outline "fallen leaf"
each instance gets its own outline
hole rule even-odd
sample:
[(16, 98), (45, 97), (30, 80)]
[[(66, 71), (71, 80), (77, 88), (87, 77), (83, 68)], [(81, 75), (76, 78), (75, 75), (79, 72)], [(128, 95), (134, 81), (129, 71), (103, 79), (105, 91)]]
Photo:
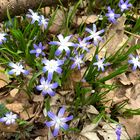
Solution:
[(10, 95), (13, 97), (17, 96), (16, 95), (19, 91), (19, 89), (15, 88), (10, 91)]
[(33, 111), (33, 107), (31, 107), (27, 109), (26, 108), (26, 112), (25, 110), (21, 112), (20, 113), (19, 115), (21, 119), (26, 120), (30, 119), (31, 118), (35, 116), (33, 115), (35, 115)]
[(6, 132), (11, 133), (16, 132), (16, 130), (18, 127), (18, 125), (16, 124), (12, 124), (8, 126), (2, 123), (0, 123), (0, 129), (2, 132)]
[(64, 21), (65, 21), (65, 16), (64, 12), (60, 9), (58, 10), (57, 11), (55, 17), (51, 26), (49, 29), (50, 32), (54, 34), (58, 33), (58, 32), (62, 26)]
[(130, 85), (131, 83), (130, 79), (127, 77), (125, 73), (123, 73), (119, 75), (116, 77), (120, 79), (118, 80), (124, 85)]
[(87, 106), (86, 111), (87, 113), (96, 114), (96, 115), (99, 114), (99, 113), (96, 108), (92, 105), (88, 105), (90, 106)]
[[(100, 44), (101, 47), (103, 47), (103, 45), (107, 53), (107, 55), (111, 55), (113, 54), (122, 47), (122, 46), (126, 41), (128, 38), (124, 33), (124, 25), (126, 18), (123, 16), (119, 18), (117, 23), (116, 24), (112, 24), (108, 29), (108, 30), (105, 34), (105, 38), (103, 43), (102, 41)], [(108, 43), (104, 46), (104, 42), (105, 43), (108, 41)], [(102, 52), (103, 51), (99, 52), (102, 53)]]
[[(124, 111), (126, 109), (139, 109), (140, 107), (140, 83), (138, 83), (132, 87), (127, 89), (125, 95), (129, 100), (127, 105), (123, 108), (126, 108), (121, 110)], [(131, 138), (133, 138), (138, 134), (139, 136), (140, 124), (140, 119), (139, 115), (137, 115), (139, 116), (135, 115), (132, 117), (127, 118), (125, 117), (126, 118), (120, 117), (118, 117), (120, 123), (124, 125), (127, 131), (127, 132)]]
[[(102, 130), (97, 130), (100, 135), (106, 140), (116, 140), (117, 138), (115, 131), (116, 127), (116, 124), (112, 123), (108, 123), (110, 124), (106, 123), (104, 126), (103, 124)], [(121, 135), (120, 140), (128, 140), (129, 138), (129, 137), (124, 128), (123, 126), (121, 129)]]
[(137, 84), (139, 81), (140, 75), (140, 71), (138, 70), (134, 71), (131, 72), (131, 74), (130, 72), (128, 76), (130, 80), (133, 85)]
[(24, 107), (23, 109), (23, 104), (22, 104), (18, 102), (14, 102), (14, 103), (4, 105), (7, 106), (5, 107), (12, 111), (19, 114), (19, 113), (23, 111)]
[(73, 23), (77, 26), (78, 26), (84, 23), (89, 24), (94, 23), (98, 20), (98, 16), (96, 15), (88, 15), (90, 16), (86, 16), (78, 17), (78, 16), (74, 18)]
[(39, 95), (35, 95), (34, 93), (33, 100), (35, 102), (43, 102), (44, 101), (44, 97), (41, 95), (43, 94)]
[[(7, 75), (4, 73), (5, 69), (1, 67), (0, 68), (0, 88), (1, 88), (5, 86), (9, 83), (10, 83), (10, 81)], [(3, 71), (3, 72), (2, 73), (2, 71)]]

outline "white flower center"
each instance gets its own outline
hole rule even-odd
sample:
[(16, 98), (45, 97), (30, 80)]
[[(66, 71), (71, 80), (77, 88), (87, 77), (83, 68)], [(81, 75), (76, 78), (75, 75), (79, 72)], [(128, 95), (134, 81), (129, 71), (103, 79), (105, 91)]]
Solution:
[(79, 58), (77, 57), (75, 60), (76, 65), (77, 64), (81, 64), (83, 61)]
[(98, 67), (102, 67), (103, 66), (103, 62), (102, 61), (98, 61)]
[(53, 71), (57, 69), (58, 66), (57, 63), (58, 62), (52, 61), (51, 60), (47, 66), (50, 67), (47, 69), (52, 70), (53, 70)]
[(0, 41), (4, 40), (4, 34), (0, 34)]
[(138, 60), (138, 59), (133, 58), (133, 62), (135, 65), (139, 65), (140, 63)]
[(18, 63), (16, 68), (15, 66), (15, 68), (17, 72), (17, 73), (21, 73), (23, 70), (23, 66), (19, 64)]
[(38, 21), (39, 19), (39, 17), (37, 13), (33, 13), (32, 16), (33, 19)]
[(123, 9), (126, 9), (127, 7), (127, 5), (125, 3), (121, 5), (122, 10)]
[(61, 123), (60, 117), (59, 119), (57, 116), (56, 123), (60, 125)]
[(13, 120), (13, 116), (12, 115), (8, 115), (7, 118), (7, 120), (12, 121)]
[(83, 42), (80, 42), (80, 46), (85, 47), (87, 46), (87, 44)]
[(45, 89), (43, 90), (49, 90), (50, 89), (49, 85), (47, 85), (45, 84), (43, 88)]
[(44, 25), (47, 24), (46, 20), (45, 19), (41, 19), (41, 23)]
[(114, 16), (115, 16), (113, 12), (112, 12), (108, 15), (112, 18), (114, 18)]
[(36, 51), (37, 53), (41, 53), (43, 51), (39, 48), (37, 48)]

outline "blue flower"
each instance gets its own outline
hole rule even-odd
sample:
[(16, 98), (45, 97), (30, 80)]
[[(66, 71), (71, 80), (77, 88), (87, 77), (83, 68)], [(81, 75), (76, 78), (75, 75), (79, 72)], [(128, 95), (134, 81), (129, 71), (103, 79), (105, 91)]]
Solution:
[(48, 112), (47, 114), (49, 115), (47, 116), (53, 120), (48, 122), (46, 121), (45, 123), (47, 127), (55, 126), (54, 127), (53, 135), (54, 137), (58, 135), (59, 129), (62, 128), (65, 130), (67, 130), (69, 128), (67, 124), (65, 123), (73, 119), (73, 116), (71, 115), (68, 117), (63, 117), (65, 112), (65, 108), (63, 107), (59, 110), (58, 115), (57, 117), (53, 112), (49, 111)]
[(45, 20), (45, 18), (42, 14), (40, 17), (39, 24), (39, 26), (43, 26), (45, 30), (47, 28), (49, 19), (46, 18)]
[(51, 80), (52, 80), (53, 76), (54, 71), (55, 72), (59, 74), (63, 73), (62, 72), (62, 70), (60, 66), (63, 65), (64, 61), (62, 60), (58, 60), (60, 59), (56, 60), (52, 59), (52, 60), (43, 59), (42, 62), (42, 63), (46, 65), (43, 67), (43, 72), (45, 72), (43, 73), (48, 72), (48, 79)]
[(58, 37), (59, 41), (52, 41), (48, 44), (54, 45), (58, 45), (59, 46), (55, 53), (56, 56), (59, 56), (63, 51), (64, 49), (66, 53), (68, 56), (70, 54), (70, 50), (69, 47), (71, 46), (75, 46), (75, 44), (71, 42), (69, 42), (69, 41), (72, 36), (72, 35), (64, 37), (62, 36), (64, 35), (60, 34), (56, 37)]
[(4, 43), (2, 42), (5, 42), (7, 40), (5, 36), (8, 34), (1, 32), (0, 35), (0, 45)]
[(7, 125), (14, 124), (17, 118), (17, 114), (13, 114), (12, 112), (9, 112), (5, 114), (5, 117), (0, 118), (0, 122), (3, 122)]
[(89, 49), (87, 47), (88, 44), (89, 46), (90, 42), (86, 42), (88, 41), (84, 38), (83, 40), (80, 38), (78, 38), (79, 44), (75, 44), (78, 45), (76, 46), (86, 51), (87, 52), (89, 52)]
[(51, 95), (49, 96), (54, 96), (56, 93), (52, 90), (55, 89), (58, 87), (58, 83), (57, 82), (53, 83), (50, 83), (50, 80), (47, 79), (46, 81), (44, 77), (43, 76), (40, 80), (40, 82), (41, 84), (37, 86), (36, 85), (37, 90), (42, 91), (42, 95), (45, 96), (47, 94)]
[(127, 61), (129, 62), (127, 63), (132, 64), (133, 64), (133, 66), (132, 70), (136, 70), (138, 66), (139, 69), (140, 68), (140, 64), (139, 57), (137, 54), (136, 58), (131, 54), (128, 56), (132, 59)]
[(113, 23), (116, 23), (116, 19), (121, 16), (119, 15), (121, 14), (116, 14), (114, 13), (114, 9), (111, 9), (109, 6), (108, 8), (108, 13), (105, 15), (107, 16), (109, 21)]
[(78, 69), (80, 69), (80, 65), (85, 63), (84, 62), (83, 60), (82, 60), (84, 56), (83, 54), (79, 56), (78, 54), (73, 58), (69, 58), (74, 61), (74, 62), (71, 67), (71, 69), (74, 69), (77, 65)]
[(131, 6), (132, 8), (132, 4), (129, 4), (129, 0), (126, 0), (124, 3), (124, 0), (120, 0), (119, 4), (118, 4), (121, 9), (121, 13), (122, 12), (125, 10), (128, 10)]
[(45, 48), (46, 47), (41, 45), (43, 44), (40, 42), (38, 46), (35, 44), (33, 44), (34, 48), (35, 49), (30, 51), (31, 54), (34, 53), (36, 54), (36, 57), (39, 57), (39, 55), (45, 56), (45, 54), (46, 53), (42, 52)]
[(102, 41), (102, 37), (98, 36), (104, 32), (104, 29), (101, 30), (97, 32), (96, 33), (97, 29), (95, 24), (93, 24), (93, 30), (92, 30), (88, 28), (84, 29), (91, 34), (91, 35), (85, 38), (85, 40), (88, 40), (93, 39), (94, 41), (94, 45), (97, 46), (100, 40), (101, 41)]
[(31, 24), (35, 23), (36, 21), (39, 22), (40, 18), (40, 17), (37, 12), (33, 12), (33, 10), (29, 9), (28, 12), (29, 10), (30, 14), (26, 14), (27, 17), (32, 19)]
[(117, 124), (116, 131), (115, 132), (117, 136), (117, 140), (120, 140), (121, 134), (121, 130), (122, 126), (119, 124), (118, 126)]
[(12, 62), (11, 63), (10, 61), (9, 66), (13, 68), (13, 69), (8, 72), (9, 75), (11, 75), (15, 73), (16, 76), (20, 75), (22, 72), (24, 75), (28, 75), (29, 73), (29, 71), (25, 70), (24, 69), (20, 62), (15, 64)]
[(109, 63), (105, 63), (107, 64), (102, 63), (105, 61), (105, 58), (99, 59), (97, 54), (96, 57), (97, 62), (93, 63), (93, 65), (98, 67), (98, 71), (100, 71), (100, 68), (103, 72), (105, 70), (104, 67), (105, 66), (107, 66), (111, 64)]

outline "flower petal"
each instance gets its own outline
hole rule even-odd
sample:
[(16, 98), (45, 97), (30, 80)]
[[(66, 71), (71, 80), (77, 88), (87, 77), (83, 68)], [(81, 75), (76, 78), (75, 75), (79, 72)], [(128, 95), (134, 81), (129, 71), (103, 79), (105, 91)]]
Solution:
[(45, 123), (47, 127), (51, 127), (51, 126), (55, 125), (55, 121), (51, 121), (47, 122), (47, 120)]
[(55, 121), (57, 118), (55, 114), (53, 112), (49, 111), (48, 110), (47, 114), (49, 117), (50, 118)]
[(53, 134), (54, 137), (58, 135), (59, 129), (60, 128), (58, 124), (56, 124), (54, 129)]
[(58, 115), (59, 119), (60, 118), (64, 115), (65, 111), (65, 107), (64, 106), (59, 110)]
[(51, 83), (51, 88), (54, 89), (58, 87), (58, 83), (56, 82), (52, 84)]
[(67, 122), (73, 119), (73, 115), (69, 115), (71, 116), (65, 118), (61, 118), (62, 123), (63, 122)]
[(40, 91), (43, 90), (43, 85), (40, 85), (36, 86), (36, 89)]
[(60, 126), (65, 130), (66, 130), (70, 127), (65, 123), (64, 123)]

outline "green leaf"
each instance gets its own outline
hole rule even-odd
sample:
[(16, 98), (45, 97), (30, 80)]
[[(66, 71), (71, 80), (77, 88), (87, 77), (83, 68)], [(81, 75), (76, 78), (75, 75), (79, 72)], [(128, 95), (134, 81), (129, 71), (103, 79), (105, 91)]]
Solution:
[(4, 116), (8, 111), (9, 113), (9, 110), (3, 105), (5, 104), (0, 104), (0, 118)]
[(127, 71), (128, 67), (128, 65), (125, 65), (119, 68), (118, 69), (107, 76), (103, 78), (98, 80), (97, 82), (104, 82), (110, 79), (111, 79), (116, 76)]

